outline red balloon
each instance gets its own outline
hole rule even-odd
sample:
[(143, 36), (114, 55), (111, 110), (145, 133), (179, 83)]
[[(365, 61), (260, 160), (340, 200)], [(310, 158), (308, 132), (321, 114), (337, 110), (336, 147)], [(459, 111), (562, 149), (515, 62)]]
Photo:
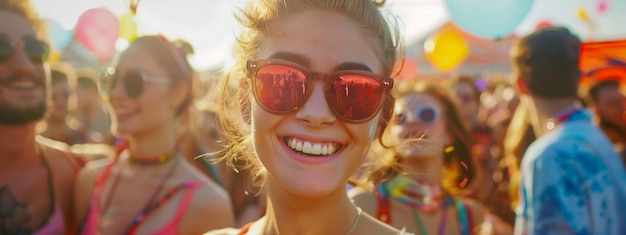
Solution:
[(98, 60), (106, 60), (112, 55), (115, 49), (115, 43), (118, 37), (119, 31), (119, 23), (116, 16), (108, 10), (103, 8), (94, 8), (83, 13), (79, 18), (74, 31), (76, 39), (84, 48), (95, 56)]
[(550, 21), (544, 20), (542, 21), (541, 21), (535, 26), (535, 30), (539, 30), (539, 29), (552, 26), (552, 23), (548, 22)]

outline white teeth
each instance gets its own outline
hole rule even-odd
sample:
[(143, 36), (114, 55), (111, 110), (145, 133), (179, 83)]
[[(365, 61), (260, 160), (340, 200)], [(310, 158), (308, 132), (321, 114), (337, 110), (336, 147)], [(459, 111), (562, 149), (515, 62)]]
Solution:
[(307, 153), (312, 153), (312, 144), (309, 142), (304, 142), (302, 150), (302, 152)]
[(291, 138), (285, 142), (291, 149), (310, 155), (327, 155), (335, 153), (336, 149), (336, 144), (330, 143), (313, 143), (306, 141), (300, 140), (293, 138)]
[(302, 151), (303, 147), (303, 142), (299, 141), (296, 141), (296, 145), (295, 149), (298, 151)]
[(317, 143), (319, 144), (314, 144), (312, 149), (311, 153), (315, 155), (319, 155), (321, 154), (321, 150), (322, 148), (321, 144)]

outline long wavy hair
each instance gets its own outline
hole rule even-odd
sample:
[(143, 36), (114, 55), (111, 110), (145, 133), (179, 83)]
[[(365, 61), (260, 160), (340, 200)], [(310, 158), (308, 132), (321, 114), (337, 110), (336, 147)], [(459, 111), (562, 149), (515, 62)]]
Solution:
[[(473, 182), (477, 173), (474, 168), (475, 164), (472, 159), (471, 154), (472, 139), (470, 134), (463, 127), (456, 107), (447, 94), (445, 90), (439, 81), (419, 79), (397, 82), (394, 88), (395, 93), (395, 97), (402, 97), (409, 94), (426, 94), (437, 100), (442, 106), (442, 116), (445, 120), (446, 131), (452, 136), (453, 140), (452, 145), (440, 150), (444, 152), (444, 172), (441, 181), (441, 185), (447, 193), (456, 195)], [(402, 166), (402, 158), (395, 148), (382, 148), (376, 145), (371, 148), (370, 154), (382, 159), (387, 164), (381, 164), (372, 175), (377, 176), (373, 179), (378, 182), (382, 182), (387, 180), (398, 174), (404, 173)], [(388, 130), (382, 133), (381, 138), (386, 142), (391, 141), (391, 134)], [(416, 139), (410, 141), (425, 141), (427, 140)], [(395, 145), (400, 145), (403, 143), (395, 143)]]
[[(383, 5), (385, 1), (357, 0), (257, 0), (248, 2), (236, 17), (244, 29), (238, 37), (235, 50), (238, 58), (232, 68), (219, 83), (218, 104), (220, 108), (218, 118), (224, 130), (228, 145), (219, 155), (225, 156), (219, 160), (225, 160), (228, 165), (248, 168), (254, 176), (256, 183), (262, 184), (264, 180), (264, 170), (254, 153), (249, 135), (249, 125), (245, 122), (250, 118), (241, 112), (242, 108), (249, 105), (250, 87), (249, 81), (246, 77), (246, 61), (254, 58), (264, 37), (272, 33), (271, 26), (283, 17), (305, 11), (316, 10), (337, 12), (347, 17), (359, 26), (364, 37), (371, 37), (373, 45), (384, 71), (384, 75), (391, 76), (396, 59), (400, 39), (397, 28), (391, 26), (378, 8)], [(391, 94), (385, 98), (379, 127), (384, 129), (392, 115), (394, 100)], [(236, 119), (228, 119), (233, 116), (228, 112), (233, 112), (242, 118)]]

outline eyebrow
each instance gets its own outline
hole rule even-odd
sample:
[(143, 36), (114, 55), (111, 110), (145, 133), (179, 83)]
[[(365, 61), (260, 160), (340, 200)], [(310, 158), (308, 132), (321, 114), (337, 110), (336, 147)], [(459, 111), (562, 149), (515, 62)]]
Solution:
[[(303, 66), (303, 67), (310, 68), (311, 63), (309, 57), (305, 55), (297, 53), (283, 52), (278, 52), (268, 57), (274, 59), (280, 59), (289, 61), (294, 62)], [(361, 63), (351, 62), (346, 62), (334, 67), (334, 71), (351, 70), (360, 70), (370, 72), (374, 72), (370, 67), (366, 65)]]
[(310, 68), (310, 59), (306, 56), (302, 54), (297, 53), (281, 52), (277, 52), (268, 57), (268, 58), (285, 60), (296, 63), (307, 68)]

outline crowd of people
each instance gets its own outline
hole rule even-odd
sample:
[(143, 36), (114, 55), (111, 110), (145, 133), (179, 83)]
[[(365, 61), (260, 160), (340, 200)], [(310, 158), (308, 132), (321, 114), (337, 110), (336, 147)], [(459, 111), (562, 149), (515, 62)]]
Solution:
[(564, 27), (545, 27), (521, 38), (511, 47), (511, 77), (486, 79), (471, 75), (436, 78), (393, 78), (404, 57), (400, 29), (378, 10), (386, 1), (364, 0), (251, 0), (234, 15), (243, 28), (236, 42), (237, 61), (214, 82), (204, 84), (187, 60), (189, 45), (158, 35), (140, 35), (102, 71), (78, 71), (69, 62), (49, 62), (45, 28), (28, 0), (0, 0), (0, 234), (464, 234), (626, 234), (626, 96), (619, 78), (600, 79), (587, 87), (580, 87), (578, 63), (581, 41)]

